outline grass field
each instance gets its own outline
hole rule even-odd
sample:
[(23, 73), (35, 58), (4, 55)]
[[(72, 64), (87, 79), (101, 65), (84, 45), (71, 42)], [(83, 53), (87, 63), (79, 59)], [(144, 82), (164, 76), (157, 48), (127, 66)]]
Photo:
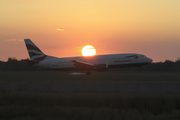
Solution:
[(48, 71), (42, 71), (44, 72), (38, 71), (34, 72), (0, 72), (0, 82), (6, 81), (15, 82), (58, 82), (73, 82), (71, 81), (80, 82), (85, 82), (83, 81), (90, 82), (105, 82), (107, 81), (111, 82), (116, 81), (120, 82), (125, 81), (133, 81), (137, 82), (138, 81), (145, 81), (143, 82), (152, 81), (179, 81), (180, 77), (180, 73), (170, 72), (129, 72), (115, 71), (101, 72), (97, 72), (91, 73), (93, 74), (89, 76), (83, 75), (70, 75), (69, 72)]
[(125, 72), (95, 73), (91, 76), (79, 75), (69, 75), (65, 72), (51, 72), (45, 71), (43, 72), (4, 72), (0, 73), (0, 120), (64, 120), (120, 120), (118, 119), (127, 120), (131, 119), (134, 120), (150, 120), (154, 119), (157, 120), (169, 120), (171, 119), (176, 120), (180, 119), (180, 73), (159, 73), (137, 72)]

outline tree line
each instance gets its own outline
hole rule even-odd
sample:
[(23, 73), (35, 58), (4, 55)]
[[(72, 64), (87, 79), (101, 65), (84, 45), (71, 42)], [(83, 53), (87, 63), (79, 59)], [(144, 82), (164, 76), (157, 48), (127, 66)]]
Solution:
[(8, 61), (6, 62), (0, 61), (0, 71), (38, 71), (42, 70), (36, 67), (30, 66), (29, 67), (28, 61), (29, 61), (28, 57), (27, 59), (18, 60), (15, 58), (8, 58)]
[[(140, 68), (135, 67), (131, 68), (132, 67), (122, 68), (115, 69), (113, 70), (126, 71), (144, 71), (161, 72), (176, 72), (180, 71), (180, 60), (175, 61), (167, 60), (163, 61), (165, 62), (159, 62), (153, 63), (143, 66)], [(15, 58), (8, 58), (8, 61), (6, 62), (0, 61), (0, 71), (41, 71), (44, 69), (40, 69), (36, 67), (31, 66), (30, 67), (28, 63), (29, 59), (28, 58), (26, 59), (18, 60)]]

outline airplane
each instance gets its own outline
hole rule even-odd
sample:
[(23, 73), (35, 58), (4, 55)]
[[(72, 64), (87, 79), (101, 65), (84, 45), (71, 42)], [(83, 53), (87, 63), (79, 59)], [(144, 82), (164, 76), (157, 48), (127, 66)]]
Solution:
[(86, 74), (86, 75), (90, 75), (92, 70), (99, 71), (107, 71), (111, 69), (111, 68), (130, 67), (140, 67), (147, 64), (151, 63), (153, 61), (152, 59), (145, 56), (145, 55), (133, 53), (119, 54), (111, 54), (103, 55), (87, 56), (73, 57), (69, 57), (59, 58), (51, 56), (45, 54), (29, 39), (24, 39), (25, 45), (26, 43), (27, 50), (29, 54), (31, 60), (28, 61), (29, 65), (37, 66), (37, 67), (46, 69), (51, 70), (74, 70), (72, 71), (78, 70), (87, 71)]

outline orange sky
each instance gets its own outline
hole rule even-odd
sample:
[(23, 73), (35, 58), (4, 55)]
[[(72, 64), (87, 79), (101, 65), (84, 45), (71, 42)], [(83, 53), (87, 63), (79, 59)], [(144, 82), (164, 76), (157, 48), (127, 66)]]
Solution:
[(45, 53), (49, 55), (60, 57), (81, 56), (81, 49), (86, 45), (93, 45), (96, 49), (97, 54), (129, 53), (138, 53), (143, 54), (151, 58), (156, 62), (163, 61), (167, 59), (175, 61), (180, 54), (180, 1), (178, 0), (35, 0), (0, 0), (0, 60), (7, 61), (8, 57), (14, 57), (18, 59), (29, 58), (23, 39), (29, 38)]

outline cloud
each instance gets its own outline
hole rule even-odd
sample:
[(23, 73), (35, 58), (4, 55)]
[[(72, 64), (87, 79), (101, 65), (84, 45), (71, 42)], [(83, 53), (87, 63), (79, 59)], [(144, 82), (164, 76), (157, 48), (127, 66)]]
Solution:
[(64, 31), (64, 29), (55, 29), (59, 31)]
[(23, 39), (6, 39), (3, 41), (8, 41), (6, 42), (10, 41), (14, 41), (12, 42), (19, 41), (23, 41)]

